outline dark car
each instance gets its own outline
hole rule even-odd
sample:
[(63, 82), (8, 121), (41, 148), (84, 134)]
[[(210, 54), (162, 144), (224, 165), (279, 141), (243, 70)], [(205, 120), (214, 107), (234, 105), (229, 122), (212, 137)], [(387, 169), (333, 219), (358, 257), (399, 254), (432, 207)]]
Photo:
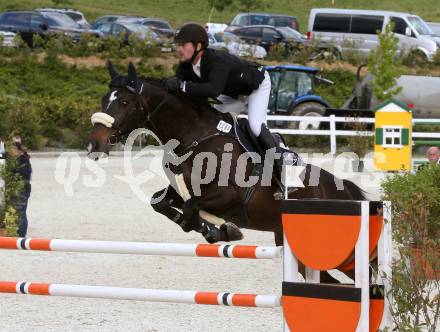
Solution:
[(279, 45), (287, 49), (293, 48), (306, 43), (306, 37), (301, 35), (300, 33), (293, 29), (284, 27), (280, 28), (276, 28), (272, 26), (264, 26), (259, 25), (255, 26), (249, 26), (241, 28), (236, 29), (232, 32), (247, 43), (251, 44), (255, 44), (264, 47), (268, 52), (273, 45)]
[(99, 25), (106, 23), (112, 23), (125, 21), (142, 19), (142, 17), (138, 16), (134, 16), (116, 15), (106, 15), (101, 17), (94, 21), (91, 25), (92, 29), (96, 29)]
[(120, 23), (104, 23), (96, 26), (96, 28), (104, 37), (112, 35), (118, 37), (122, 35), (124, 39), (123, 44), (128, 46), (130, 36), (134, 36), (137, 38), (145, 41), (147, 45), (153, 43), (157, 43), (163, 52), (170, 52), (173, 50), (171, 45), (168, 45), (162, 41), (162, 39), (153, 30), (146, 26), (130, 23), (118, 22)]
[(120, 21), (128, 21), (136, 24), (140, 24), (148, 27), (161, 36), (166, 38), (170, 38), (174, 37), (175, 32), (169, 23), (169, 22), (163, 19), (151, 18), (144, 18), (140, 19), (123, 19)]
[(261, 13), (238, 13), (235, 17), (231, 22), (229, 26), (225, 31), (232, 32), (237, 28), (244, 27), (254, 25), (269, 25), (275, 27), (289, 27), (298, 31), (299, 31), (299, 24), (297, 18), (293, 16), (279, 14)]
[(83, 13), (75, 9), (63, 8), (37, 8), (39, 9), (35, 9), (35, 11), (50, 12), (50, 11), (55, 12), (59, 12), (67, 15), (72, 18), (75, 22), (79, 24), (81, 28), (85, 29), (89, 29), (90, 25), (86, 19)]
[(73, 41), (78, 41), (82, 33), (88, 32), (93, 35), (98, 36), (97, 34), (91, 31), (82, 30), (79, 25), (68, 16), (64, 14), (56, 12), (19, 11), (5, 12), (0, 18), (0, 30), (19, 33), (25, 42), (31, 47), (33, 46), (33, 37), (37, 34), (44, 38), (53, 34), (58, 34), (60, 33), (71, 36)]

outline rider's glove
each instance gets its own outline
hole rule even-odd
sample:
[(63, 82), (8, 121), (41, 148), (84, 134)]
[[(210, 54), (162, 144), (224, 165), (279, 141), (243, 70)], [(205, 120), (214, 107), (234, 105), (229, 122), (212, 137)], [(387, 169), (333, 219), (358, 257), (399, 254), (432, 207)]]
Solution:
[(171, 77), (166, 80), (166, 86), (168, 91), (171, 92), (183, 91), (184, 82), (179, 79), (180, 78), (175, 77)]

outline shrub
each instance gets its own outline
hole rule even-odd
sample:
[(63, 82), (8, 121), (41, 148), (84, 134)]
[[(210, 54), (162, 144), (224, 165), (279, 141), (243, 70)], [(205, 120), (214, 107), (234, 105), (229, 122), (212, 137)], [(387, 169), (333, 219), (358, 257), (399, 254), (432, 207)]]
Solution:
[(432, 280), (432, 274), (439, 273), (436, 277), (440, 279), (440, 166), (430, 165), (414, 174), (405, 173), (396, 175), (387, 179), (382, 185), (384, 192), (384, 199), (392, 201), (392, 211), (393, 235), (399, 257), (393, 261), (392, 293), (393, 301), (392, 312), (397, 331), (421, 331), (436, 332), (440, 321), (440, 280)]

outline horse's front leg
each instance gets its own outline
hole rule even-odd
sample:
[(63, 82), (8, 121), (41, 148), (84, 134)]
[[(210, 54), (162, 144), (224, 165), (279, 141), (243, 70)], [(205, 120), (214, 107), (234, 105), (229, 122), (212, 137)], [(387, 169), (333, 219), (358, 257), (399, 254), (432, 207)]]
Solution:
[(186, 232), (192, 231), (189, 224), (184, 221), (183, 214), (177, 209), (182, 209), (183, 201), (179, 194), (178, 194), (171, 185), (157, 192), (153, 195), (150, 203), (154, 210), (159, 213), (163, 215), (177, 224)]
[[(231, 230), (229, 225), (221, 226), (218, 228), (214, 225), (206, 221), (199, 216), (198, 198), (193, 198), (185, 202), (183, 200), (177, 191), (171, 186), (170, 186), (155, 193), (151, 200), (151, 205), (155, 211), (165, 216), (177, 224), (186, 232), (195, 231), (202, 234), (208, 242), (213, 243), (220, 241), (230, 241)], [(181, 209), (183, 213), (179, 211)]]

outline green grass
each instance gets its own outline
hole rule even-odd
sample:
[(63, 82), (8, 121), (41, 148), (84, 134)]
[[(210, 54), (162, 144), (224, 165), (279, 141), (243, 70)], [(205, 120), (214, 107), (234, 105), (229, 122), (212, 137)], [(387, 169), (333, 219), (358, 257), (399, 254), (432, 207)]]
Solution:
[[(83, 11), (90, 22), (98, 17), (107, 14), (132, 14), (146, 16), (162, 17), (169, 20), (172, 25), (176, 27), (185, 22), (192, 21), (205, 24), (209, 16), (210, 10), (207, 0), (134, 0), (130, 1), (110, 0), (70, 0), (64, 7), (72, 7)], [(440, 6), (438, 0), (353, 0), (334, 0), (336, 5), (332, 5), (332, 0), (272, 0), (267, 8), (255, 9), (270, 12), (276, 12), (298, 16), (301, 28), (304, 33), (307, 29), (307, 19), (311, 8), (324, 7), (367, 9), (378, 9), (409, 12), (419, 15), (427, 21), (435, 21), (440, 22)], [(32, 9), (43, 6), (53, 6), (53, 2), (46, 0), (26, 0), (20, 1), (0, 0), (0, 11), (16, 9)], [(213, 12), (212, 22), (227, 23), (234, 17), (238, 9), (221, 12)]]

